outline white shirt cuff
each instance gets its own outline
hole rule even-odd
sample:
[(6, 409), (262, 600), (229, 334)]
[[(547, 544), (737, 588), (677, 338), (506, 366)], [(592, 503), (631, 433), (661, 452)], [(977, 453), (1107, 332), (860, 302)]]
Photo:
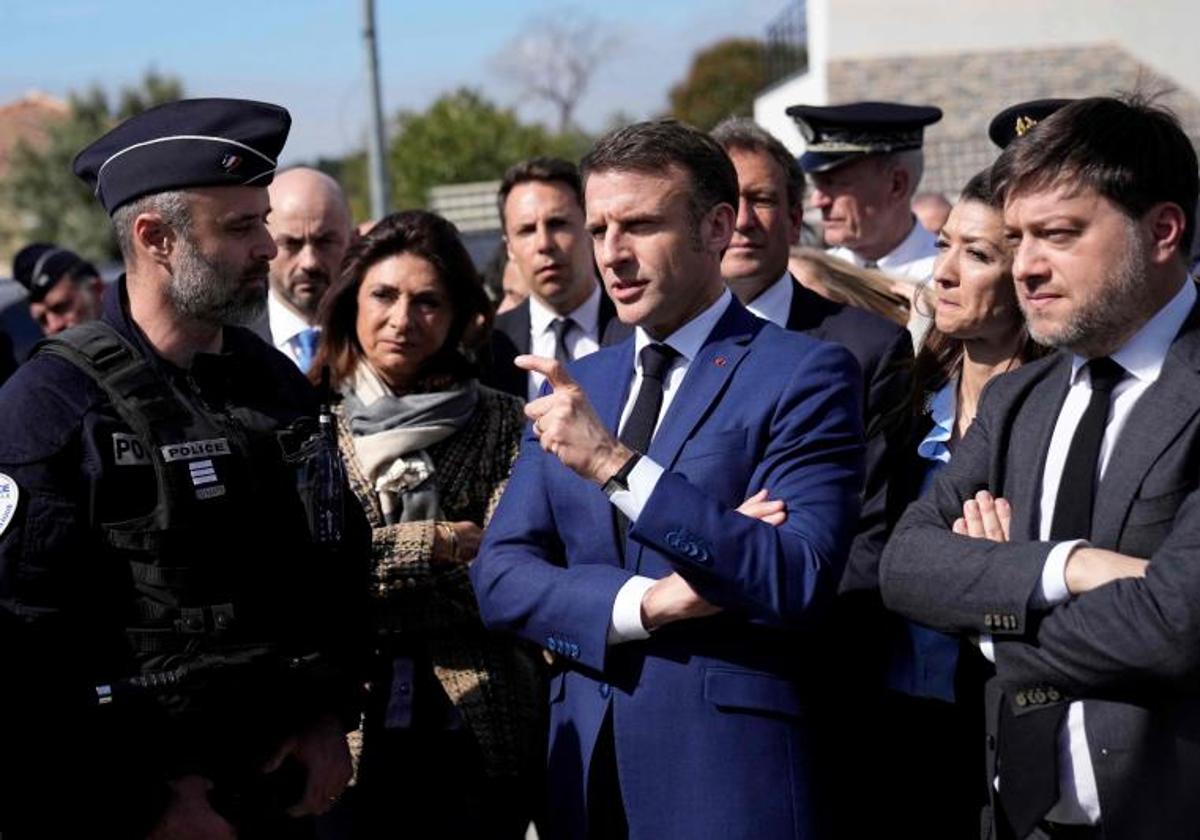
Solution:
[(982, 634), (979, 638), (979, 649), (981, 653), (990, 663), (995, 664), (995, 654), (993, 638), (991, 634)]
[(1065, 566), (1072, 551), (1077, 547), (1089, 545), (1088, 540), (1074, 540), (1059, 543), (1052, 548), (1043, 567), (1040, 587), (1033, 600), (1035, 606), (1053, 606), (1069, 601), (1071, 594), (1065, 581)]
[(618, 591), (614, 600), (607, 637), (607, 644), (613, 645), (625, 642), (649, 638), (650, 634), (643, 626), (641, 618), (641, 606), (644, 595), (657, 581), (645, 576), (635, 575), (625, 582)]
[(636, 522), (641, 512), (655, 488), (664, 470), (660, 465), (643, 455), (631, 471), (628, 478), (628, 490), (618, 490), (610, 495), (610, 500), (628, 519), (631, 523)]

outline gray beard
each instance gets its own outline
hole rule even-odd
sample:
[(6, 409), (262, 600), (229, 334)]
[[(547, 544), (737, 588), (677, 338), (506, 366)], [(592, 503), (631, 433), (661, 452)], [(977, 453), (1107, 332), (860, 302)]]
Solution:
[(187, 238), (181, 238), (177, 264), (167, 286), (167, 295), (176, 311), (183, 316), (214, 325), (247, 325), (261, 317), (266, 307), (266, 295), (254, 293), (244, 286), (242, 277), (231, 273), (225, 266), (205, 258)]

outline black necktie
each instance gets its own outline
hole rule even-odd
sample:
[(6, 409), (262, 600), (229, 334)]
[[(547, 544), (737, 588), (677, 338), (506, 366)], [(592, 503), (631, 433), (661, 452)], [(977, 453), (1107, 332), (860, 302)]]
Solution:
[(1057, 493), (1050, 535), (1052, 541), (1088, 538), (1091, 532), (1093, 504), (1099, 454), (1110, 410), (1111, 396), (1114, 389), (1127, 373), (1121, 366), (1106, 356), (1088, 361), (1092, 395), (1071, 441)]
[[(668, 345), (653, 342), (644, 347), (639, 354), (642, 371), (640, 387), (632, 409), (620, 431), (619, 439), (622, 444), (640, 453), (645, 453), (649, 447), (662, 405), (664, 381), (666, 375), (679, 353)], [(623, 556), (625, 536), (630, 522), (619, 509), (614, 506), (616, 514), (617, 541)]]
[(567, 349), (566, 336), (577, 325), (573, 319), (567, 318), (557, 318), (550, 324), (555, 340), (555, 359), (564, 365), (568, 364), (572, 359)]
[[(1067, 713), (1068, 703), (1058, 703), (1016, 717), (1006, 697), (1002, 702), (1000, 738), (1000, 798), (1009, 821), (1017, 837), (1026, 837), (1058, 798), (1058, 763), (1057, 734)], [(1066, 458), (1056, 497), (1049, 539), (1055, 542), (1089, 538), (1091, 534), (1098, 459), (1109, 415), (1113, 390), (1126, 375), (1126, 371), (1110, 358), (1100, 357), (1087, 362), (1092, 392), (1089, 402), (1074, 433)]]

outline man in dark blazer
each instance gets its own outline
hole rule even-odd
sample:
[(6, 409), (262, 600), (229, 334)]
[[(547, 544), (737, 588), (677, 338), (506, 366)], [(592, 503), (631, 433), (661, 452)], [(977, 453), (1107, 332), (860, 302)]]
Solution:
[(993, 169), (1015, 253), (1014, 278), (1033, 339), (1065, 350), (991, 382), (968, 433), (928, 494), (906, 512), (882, 558), (881, 583), (884, 602), (907, 617), (940, 629), (976, 636), (997, 672), (989, 687), (987, 780), (993, 797), (993, 835), (1002, 838), (1195, 838), (1199, 827), (1200, 701), (1195, 688), (1200, 654), (1200, 314), (1185, 262), (1193, 238), (1198, 185), (1196, 153), (1174, 117), (1142, 101), (1098, 98), (1074, 101), (1009, 145)]
[(894, 465), (892, 455), (902, 448), (908, 427), (906, 405), (910, 395), (913, 353), (910, 334), (902, 327), (863, 309), (830, 301), (801, 285), (788, 270), (789, 251), (799, 240), (803, 219), (804, 175), (795, 159), (778, 140), (749, 119), (735, 118), (719, 124), (711, 135), (729, 154), (739, 177), (739, 203), (733, 238), (722, 260), (722, 273), (727, 286), (751, 312), (782, 327), (847, 347), (858, 361), (864, 380), (864, 425), (867, 431), (866, 479), (862, 517), (843, 584), (845, 590), (877, 589), (878, 560), (892, 523), (888, 521), (888, 479)]
[(884, 684), (883, 667), (890, 637), (878, 592), (878, 561), (899, 511), (889, 501), (889, 487), (907, 439), (913, 354), (911, 337), (907, 329), (863, 309), (830, 301), (800, 284), (787, 268), (790, 253), (802, 229), (805, 177), (796, 160), (778, 140), (749, 119), (732, 118), (718, 125), (711, 134), (730, 156), (739, 178), (739, 204), (732, 241), (722, 260), (722, 276), (733, 294), (753, 313), (784, 328), (847, 347), (862, 369), (867, 452), (863, 507), (826, 646), (830, 678), (849, 690), (839, 694), (830, 711), (843, 723), (825, 730), (831, 736), (822, 760), (836, 812), (838, 836), (855, 837), (872, 831), (859, 818), (874, 814), (854, 807), (854, 798), (875, 762), (872, 755), (880, 748), (880, 734), (871, 730), (867, 721), (880, 719), (878, 707)]
[[(859, 370), (846, 349), (786, 331), (753, 316), (723, 287), (719, 262), (732, 234), (737, 196), (737, 175), (724, 151), (708, 136), (672, 120), (632, 125), (602, 138), (584, 160), (588, 230), (620, 318), (637, 326), (634, 337), (570, 365), (527, 356), (517, 362), (545, 373), (552, 388), (525, 409), (533, 423), (471, 572), (484, 622), (544, 645), (552, 655), (548, 822), (552, 837), (635, 837), (809, 838), (820, 834), (819, 767), (810, 747), (819, 724), (812, 702), (829, 687), (809, 666), (819, 647), (819, 619), (834, 597), (858, 514), (862, 451)], [(780, 503), (773, 518), (742, 514), (739, 505), (766, 487)]]
[(607, 324), (613, 319), (615, 309), (598, 282), (590, 244), (584, 225), (583, 194), (576, 165), (555, 158), (534, 158), (512, 165), (502, 180), (497, 199), (508, 255), (527, 284), (531, 293), (520, 305), (497, 316), (492, 336), (491, 357), (483, 378), (485, 384), (527, 400), (535, 398), (544, 380), (542, 374), (517, 368), (512, 361), (519, 355), (530, 353), (567, 362), (580, 358), (599, 348)]

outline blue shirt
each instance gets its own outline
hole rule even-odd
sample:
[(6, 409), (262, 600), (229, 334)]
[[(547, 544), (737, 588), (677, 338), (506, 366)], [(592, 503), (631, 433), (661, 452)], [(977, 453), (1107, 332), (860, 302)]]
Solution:
[[(944, 634), (912, 622), (905, 621), (903, 631), (892, 638), (886, 681), (887, 688), (909, 695), (955, 702), (954, 684), (960, 643), (957, 637)], [(949, 446), (955, 424), (957, 379), (952, 379), (935, 394), (929, 402), (929, 414), (934, 426), (916, 448), (918, 455), (927, 462), (920, 489), (922, 494), (928, 489), (934, 476), (952, 458)]]

